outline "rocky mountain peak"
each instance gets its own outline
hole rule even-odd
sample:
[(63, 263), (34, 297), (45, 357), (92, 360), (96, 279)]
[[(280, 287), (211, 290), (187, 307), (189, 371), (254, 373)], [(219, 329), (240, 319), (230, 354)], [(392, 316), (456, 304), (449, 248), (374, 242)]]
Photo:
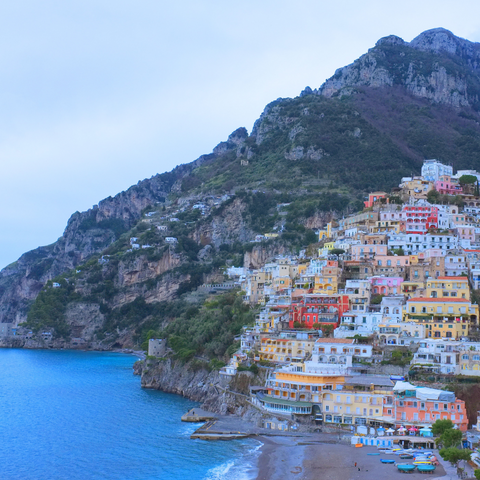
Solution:
[(383, 37), (377, 41), (376, 46), (383, 45), (404, 45), (406, 42), (401, 38), (395, 35), (388, 35), (390, 36)]
[(465, 53), (470, 55), (474, 55), (479, 53), (480, 44), (477, 44), (456, 36), (449, 30), (442, 28), (436, 28), (423, 32), (411, 41), (409, 45), (412, 47), (422, 51), (445, 52), (456, 55), (461, 55)]
[(480, 43), (476, 43), (457, 37), (451, 32), (443, 28), (436, 28), (422, 33), (409, 43), (394, 35), (381, 38), (376, 45), (352, 64), (337, 70), (319, 89), (311, 92), (328, 97), (355, 94), (359, 87), (403, 87), (412, 95), (428, 99), (433, 102), (458, 107), (472, 106), (476, 111), (480, 110)]

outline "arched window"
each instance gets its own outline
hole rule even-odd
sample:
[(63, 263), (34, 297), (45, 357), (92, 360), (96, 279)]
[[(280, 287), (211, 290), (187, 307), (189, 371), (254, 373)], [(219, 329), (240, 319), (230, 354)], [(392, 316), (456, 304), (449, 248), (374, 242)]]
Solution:
[(336, 363), (337, 361), (336, 357), (335, 356), (331, 356), (329, 359), (329, 363)]

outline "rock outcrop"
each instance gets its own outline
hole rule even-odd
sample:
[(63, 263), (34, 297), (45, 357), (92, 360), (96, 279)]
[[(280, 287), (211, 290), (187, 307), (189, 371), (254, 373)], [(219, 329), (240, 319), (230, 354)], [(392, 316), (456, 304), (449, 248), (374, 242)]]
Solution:
[(455, 107), (474, 106), (478, 107), (480, 95), (480, 85), (478, 74), (480, 67), (480, 45), (457, 37), (448, 30), (437, 28), (422, 33), (409, 43), (393, 35), (380, 39), (374, 48), (351, 64), (340, 69), (317, 90), (311, 92), (328, 97), (339, 95), (351, 95), (360, 87), (369, 87), (376, 88), (402, 85), (413, 95), (428, 99), (434, 102)]

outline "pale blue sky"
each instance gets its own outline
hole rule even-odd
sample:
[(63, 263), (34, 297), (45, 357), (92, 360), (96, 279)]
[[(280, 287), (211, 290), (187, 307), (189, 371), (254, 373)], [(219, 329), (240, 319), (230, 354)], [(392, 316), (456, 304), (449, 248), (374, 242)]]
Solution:
[(294, 97), (307, 85), (318, 87), (340, 67), (350, 63), (373, 46), (380, 37), (395, 34), (409, 41), (424, 30), (442, 26), (471, 41), (480, 41), (480, 5), (477, 1), (411, 1), (395, 2), (346, 0), (342, 2), (269, 0), (164, 2), (160, 0), (68, 0), (7, 0), (0, 3), (0, 160), (2, 168), (0, 179), (0, 267), (7, 265), (27, 250), (54, 242), (61, 234), (72, 212), (86, 210), (103, 198), (117, 193), (142, 179), (171, 169), (177, 164), (189, 162), (206, 153), (238, 127), (245, 126), (249, 131), (267, 103), (279, 97)]

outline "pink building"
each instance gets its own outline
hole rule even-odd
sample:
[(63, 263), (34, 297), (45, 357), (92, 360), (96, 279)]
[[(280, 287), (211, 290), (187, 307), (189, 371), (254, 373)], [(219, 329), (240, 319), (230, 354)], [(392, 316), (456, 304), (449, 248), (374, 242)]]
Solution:
[(405, 215), (406, 228), (405, 229), (406, 233), (426, 233), (431, 228), (438, 228), (438, 208), (433, 206), (415, 206), (405, 205), (402, 210)]
[(475, 241), (475, 226), (460, 225), (455, 228), (455, 229), (459, 238), (466, 240)]
[(435, 188), (438, 192), (442, 194), (453, 195), (457, 195), (463, 193), (463, 190), (461, 186), (451, 181), (451, 177), (447, 175), (439, 176), (439, 180), (435, 181)]
[(409, 265), (409, 255), (401, 256), (388, 255), (386, 256), (375, 256), (375, 260), (378, 266), (397, 267), (404, 267)]
[(401, 285), (404, 280), (400, 277), (392, 277), (374, 276), (369, 279), (372, 285), (371, 294), (392, 295), (401, 294)]
[(372, 259), (378, 256), (386, 256), (387, 254), (388, 246), (379, 244), (365, 244), (361, 245), (351, 245), (351, 251), (352, 259), (357, 261), (365, 259)]

